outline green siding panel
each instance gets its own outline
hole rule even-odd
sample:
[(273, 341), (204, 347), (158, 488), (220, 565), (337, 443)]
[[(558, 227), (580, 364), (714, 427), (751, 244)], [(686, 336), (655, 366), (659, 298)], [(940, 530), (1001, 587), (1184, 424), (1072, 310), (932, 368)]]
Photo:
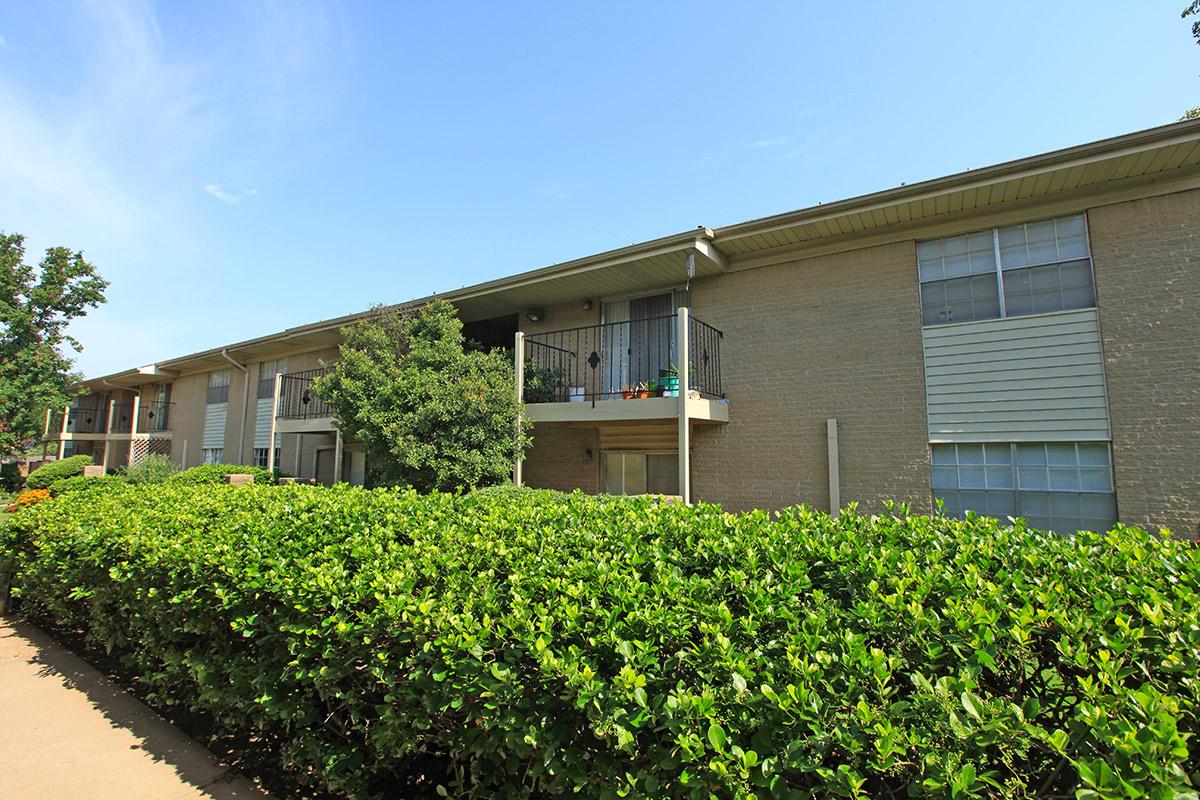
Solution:
[(929, 439), (934, 443), (995, 441), (1103, 441), (1111, 438), (1097, 313), (1093, 308), (1049, 314), (926, 327), (923, 336)]

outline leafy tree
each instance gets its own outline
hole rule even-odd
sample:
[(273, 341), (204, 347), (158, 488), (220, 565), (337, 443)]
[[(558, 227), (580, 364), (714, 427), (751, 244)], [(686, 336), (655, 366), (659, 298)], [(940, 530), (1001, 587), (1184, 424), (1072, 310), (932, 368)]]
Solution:
[(515, 394), (514, 366), (502, 351), (478, 352), (465, 349), (461, 323), (452, 304), (436, 299), (411, 316), (384, 310), (347, 328), (338, 360), (316, 384), (313, 390), (330, 403), (342, 434), (363, 442), (370, 465), (372, 483), (406, 484), (427, 492), (497, 484), (506, 480), (515, 461), (529, 444), (529, 422), (518, 424), (520, 405)]
[(1200, 0), (1193, 0), (1184, 10), (1181, 15), (1181, 18), (1186, 19), (1190, 16), (1194, 16), (1198, 19), (1192, 23), (1191, 33), (1199, 45), (1200, 43)]
[(0, 452), (9, 453), (21, 450), (42, 432), (46, 408), (61, 408), (72, 398), (71, 387), (80, 377), (72, 372), (73, 361), (68, 352), (82, 350), (77, 340), (65, 333), (69, 323), (104, 301), (104, 292), (108, 285), (81, 253), (62, 247), (48, 248), (37, 269), (25, 263), (24, 236), (0, 233)]

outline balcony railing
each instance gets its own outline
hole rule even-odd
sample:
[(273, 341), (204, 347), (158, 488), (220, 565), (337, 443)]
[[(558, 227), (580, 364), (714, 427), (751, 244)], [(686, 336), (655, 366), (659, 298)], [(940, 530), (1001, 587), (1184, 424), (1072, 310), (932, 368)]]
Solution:
[[(106, 432), (108, 407), (107, 403), (96, 402), (92, 403), (84, 402), (76, 406), (71, 407), (68, 413), (66, 432), (75, 433), (85, 434)], [(53, 413), (50, 428), (52, 432), (55, 428)], [(58, 417), (61, 421), (62, 410), (60, 406)]]
[(160, 432), (170, 430), (171, 414), (173, 403), (168, 401), (143, 400), (140, 404), (137, 426), (138, 433), (151, 432)]
[[(525, 335), (524, 402), (531, 403), (586, 401), (621, 398), (642, 389), (652, 395), (677, 396), (680, 390), (678, 377), (677, 314), (602, 324)], [(708, 398), (723, 398), (720, 357), (721, 332), (693, 316), (688, 317), (689, 388)]]
[(313, 381), (326, 373), (326, 369), (320, 368), (285, 374), (281, 378), (281, 388), (280, 403), (277, 415), (280, 419), (303, 420), (325, 418), (332, 416), (332, 410), (325, 401), (317, 396), (312, 390)]

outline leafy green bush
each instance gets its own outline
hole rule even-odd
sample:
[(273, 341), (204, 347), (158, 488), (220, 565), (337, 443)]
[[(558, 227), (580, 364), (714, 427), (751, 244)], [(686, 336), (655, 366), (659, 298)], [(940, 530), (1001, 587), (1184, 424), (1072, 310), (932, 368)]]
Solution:
[(275, 482), (274, 474), (269, 470), (257, 466), (224, 464), (211, 464), (193, 467), (173, 474), (166, 479), (167, 483), (182, 485), (225, 484), (225, 476), (231, 474), (248, 474), (253, 476), (255, 483), (269, 485)]
[(150, 454), (135, 464), (128, 466), (123, 473), (130, 483), (163, 483), (177, 471), (170, 457), (164, 455)]
[(92, 456), (81, 454), (50, 462), (31, 472), (27, 478), (26, 485), (28, 489), (47, 489), (57, 480), (82, 474), (84, 467), (93, 464)]
[(25, 479), (20, 473), (20, 466), (17, 462), (0, 464), (0, 491), (10, 493), (14, 493), (20, 490), (25, 483)]
[(49, 488), (52, 497), (61, 495), (65, 493), (95, 486), (103, 487), (125, 485), (128, 481), (126, 476), (118, 474), (109, 474), (104, 476), (90, 477), (79, 475), (54, 481)]
[(694, 798), (811, 797), (1190, 797), (1200, 722), (1200, 550), (1192, 543), (1121, 527), (1109, 533), (1062, 537), (979, 518), (825, 515), (800, 506), (774, 516), (635, 499), (501, 492), (422, 496), (408, 491), (251, 486), (237, 492), (167, 484), (72, 492), (23, 512), (19, 586), (24, 607), (88, 629), (95, 640), (120, 650), (159, 703), (203, 708), (231, 727), (248, 726), (283, 741), (292, 767), (331, 787), (361, 797), (418, 795), (401, 777), (423, 772), (452, 795)]

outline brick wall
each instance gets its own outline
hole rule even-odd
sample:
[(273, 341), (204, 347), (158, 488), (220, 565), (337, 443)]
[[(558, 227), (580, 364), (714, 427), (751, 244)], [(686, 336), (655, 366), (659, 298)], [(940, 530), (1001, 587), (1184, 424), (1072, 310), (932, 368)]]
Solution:
[(931, 492), (924, 396), (918, 286), (914, 243), (906, 242), (728, 274), (700, 281), (692, 289), (695, 316), (724, 331), (721, 354), (724, 383), (730, 403), (730, 424), (694, 427), (692, 473), (694, 498), (719, 502), (731, 509), (776, 508), (804, 502), (827, 510), (829, 503), (825, 420), (839, 418), (841, 502), (859, 501), (863, 510), (878, 511), (886, 499), (904, 500), (923, 512), (931, 507)]
[[(178, 378), (172, 381), (172, 460), (182, 469), (202, 464), (202, 442), (205, 417), (208, 380), (208, 372)], [(186, 460), (184, 453), (186, 441)]]
[[(590, 493), (599, 492), (599, 463), (600, 455), (598, 429), (536, 425), (533, 434), (533, 446), (527, 453), (523, 468), (524, 484), (534, 487), (570, 491), (577, 488)], [(590, 459), (586, 452), (589, 448), (591, 453)]]
[(1096, 279), (1114, 443), (1114, 464), (1120, 521), (1147, 528), (1168, 527), (1180, 533), (1195, 534), (1200, 523), (1200, 191), (1191, 191), (1090, 209), (1088, 219)]

